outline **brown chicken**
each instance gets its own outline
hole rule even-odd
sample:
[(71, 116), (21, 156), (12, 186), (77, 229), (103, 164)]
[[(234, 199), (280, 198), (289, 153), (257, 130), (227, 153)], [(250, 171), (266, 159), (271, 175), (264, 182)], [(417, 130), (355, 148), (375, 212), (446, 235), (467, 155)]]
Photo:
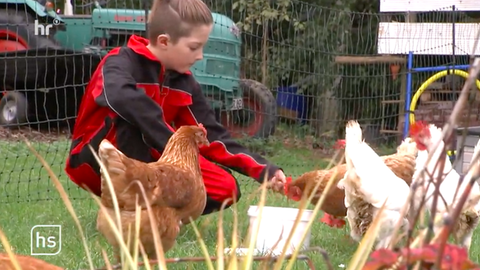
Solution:
[[(21, 270), (62, 270), (65, 269), (48, 263), (42, 260), (28, 256), (15, 254), (15, 258), (19, 265)], [(7, 253), (0, 253), (0, 270), (14, 270), (16, 269), (11, 259)]]
[[(293, 181), (287, 178), (287, 184), (285, 187), (285, 193), (288, 198), (299, 202), (303, 196), (310, 196), (318, 181), (321, 181), (316, 193), (312, 199), (311, 203), (316, 204), (320, 198), (330, 178), (336, 173), (333, 185), (330, 189), (324, 202), (321, 208), (325, 213), (321, 221), (331, 227), (342, 227), (346, 224), (344, 218), (346, 215), (347, 210), (344, 203), (345, 196), (345, 192), (337, 187), (338, 182), (343, 178), (346, 171), (346, 163), (335, 166), (328, 170), (317, 170), (305, 173)], [(397, 176), (402, 178), (409, 186), (415, 171), (416, 157), (418, 151), (414, 142), (409, 137), (403, 141), (401, 145), (397, 147), (397, 153), (390, 155), (381, 157), (385, 163)], [(337, 144), (345, 145), (345, 140), (339, 140)]]
[[(130, 234), (133, 235), (135, 224), (135, 204), (137, 195), (141, 204), (140, 241), (150, 259), (156, 258), (154, 239), (146, 206), (150, 205), (153, 213), (152, 217), (161, 239), (162, 249), (166, 252), (174, 246), (181, 225), (189, 223), (191, 218), (195, 221), (202, 213), (206, 204), (206, 192), (199, 163), (199, 148), (203, 146), (210, 146), (205, 129), (201, 123), (199, 126), (181, 126), (170, 138), (160, 159), (156, 162), (146, 163), (127, 157), (106, 140), (102, 141), (99, 148), (99, 156), (111, 179), (120, 208), (122, 229), (124, 241), (128, 240), (130, 227)], [(118, 259), (118, 244), (113, 232), (110, 227), (103, 212), (99, 211), (97, 219), (97, 228), (114, 248)], [(107, 209), (108, 214), (114, 221), (116, 220), (112, 195), (109, 191), (107, 181), (102, 176), (102, 189), (101, 202)], [(143, 186), (147, 200), (140, 200), (143, 197), (139, 185)]]

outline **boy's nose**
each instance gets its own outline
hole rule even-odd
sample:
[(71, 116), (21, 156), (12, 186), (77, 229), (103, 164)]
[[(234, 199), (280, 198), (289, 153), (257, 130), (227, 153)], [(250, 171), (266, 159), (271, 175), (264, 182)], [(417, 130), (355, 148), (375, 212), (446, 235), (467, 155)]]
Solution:
[(196, 58), (197, 61), (200, 60), (204, 59), (203, 58), (203, 53), (199, 53)]

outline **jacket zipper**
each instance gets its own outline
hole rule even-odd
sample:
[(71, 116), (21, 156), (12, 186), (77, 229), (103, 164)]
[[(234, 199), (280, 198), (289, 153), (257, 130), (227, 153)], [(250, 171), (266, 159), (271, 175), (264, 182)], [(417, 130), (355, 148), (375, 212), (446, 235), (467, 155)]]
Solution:
[(163, 110), (164, 101), (165, 103), (166, 96), (163, 95), (164, 91), (163, 89), (165, 82), (168, 77), (168, 75), (169, 75), (167, 71), (165, 71), (164, 74), (162, 82), (160, 86), (160, 97), (162, 98), (161, 101), (162, 99), (162, 104), (161, 105)]

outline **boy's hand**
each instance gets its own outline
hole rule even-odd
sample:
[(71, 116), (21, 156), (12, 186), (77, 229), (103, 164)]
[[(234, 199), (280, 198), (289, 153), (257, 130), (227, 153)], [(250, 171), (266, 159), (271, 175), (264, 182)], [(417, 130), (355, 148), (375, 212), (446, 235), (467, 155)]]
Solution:
[(283, 193), (284, 189), (284, 185), (286, 184), (286, 176), (285, 176), (283, 171), (281, 170), (277, 170), (274, 175), (272, 179), (269, 182), (271, 189), (272, 189), (276, 192)]

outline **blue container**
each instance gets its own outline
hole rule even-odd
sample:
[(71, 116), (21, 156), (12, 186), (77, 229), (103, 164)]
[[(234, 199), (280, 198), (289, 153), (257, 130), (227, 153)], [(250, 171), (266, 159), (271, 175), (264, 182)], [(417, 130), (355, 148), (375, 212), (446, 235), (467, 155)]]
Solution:
[(304, 123), (306, 122), (307, 118), (307, 108), (308, 104), (307, 100), (305, 96), (301, 94), (297, 94), (298, 87), (277, 87), (277, 106), (297, 112), (297, 119)]

